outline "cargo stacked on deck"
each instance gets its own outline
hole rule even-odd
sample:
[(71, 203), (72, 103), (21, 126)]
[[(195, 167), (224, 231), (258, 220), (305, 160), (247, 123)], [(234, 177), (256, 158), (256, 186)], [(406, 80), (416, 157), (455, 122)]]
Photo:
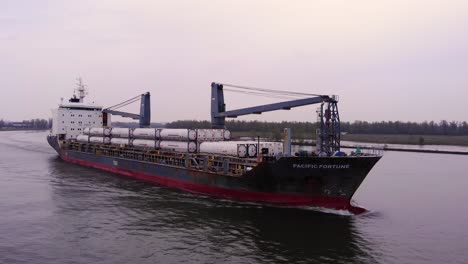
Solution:
[(137, 148), (141, 148), (171, 150), (179, 152), (219, 154), (233, 156), (243, 158), (253, 158), (260, 154), (268, 156), (276, 156), (282, 154), (283, 146), (281, 142), (230, 141), (231, 134), (229, 130), (223, 129), (182, 129), (148, 128), (104, 128), (94, 127), (85, 129), (83, 135), (79, 135), (76, 140), (79, 142), (87, 143), (91, 142), (94, 143), (118, 145), (125, 145)]
[[(93, 127), (84, 129), (83, 134), (78, 136), (76, 140), (83, 143), (93, 143), (119, 145), (126, 145), (131, 147), (140, 148), (168, 150), (179, 152), (185, 152), (194, 153), (198, 151), (200, 145), (204, 143), (211, 143), (218, 142), (227, 145), (233, 145), (229, 142), (225, 141), (230, 139), (231, 134), (229, 130), (223, 129), (182, 129), (148, 128), (126, 128)], [(209, 152), (214, 153), (222, 154), (225, 152)], [(252, 149), (248, 153), (254, 155)], [(246, 145), (246, 147), (252, 148), (254, 146)], [(238, 157), (247, 157), (242, 154)]]

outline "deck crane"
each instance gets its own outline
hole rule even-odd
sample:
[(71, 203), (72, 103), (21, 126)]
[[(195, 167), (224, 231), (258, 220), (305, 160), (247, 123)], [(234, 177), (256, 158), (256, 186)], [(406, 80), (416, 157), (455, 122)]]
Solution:
[[(337, 96), (317, 95), (310, 97), (270, 104), (262, 105), (239, 109), (226, 111), (226, 105), (224, 102), (224, 86), (231, 87), (235, 87), (243, 89), (248, 89), (250, 88), (240, 86), (217, 83), (213, 82), (211, 85), (212, 98), (211, 103), (211, 118), (212, 128), (225, 128), (225, 118), (236, 118), (239, 116), (254, 114), (260, 114), (266, 112), (280, 110), (290, 110), (291, 108), (321, 103), (321, 107), (317, 110), (319, 127), (317, 133), (317, 145), (319, 152), (330, 156), (335, 152), (340, 150), (340, 122), (338, 108), (337, 104), (338, 100)], [(280, 94), (293, 94), (305, 96), (309, 96), (313, 94), (296, 93), (285, 91), (276, 91)], [(271, 90), (255, 88), (258, 91), (276, 92)]]
[[(139, 125), (141, 128), (150, 126), (151, 118), (150, 98), (150, 94), (149, 92), (139, 95), (135, 97), (110, 107), (106, 108), (102, 110), (103, 116), (103, 125), (107, 127), (107, 114), (117, 115), (134, 119), (139, 120)], [(135, 102), (139, 100), (140, 98), (140, 114), (136, 114), (119, 111), (114, 110)]]

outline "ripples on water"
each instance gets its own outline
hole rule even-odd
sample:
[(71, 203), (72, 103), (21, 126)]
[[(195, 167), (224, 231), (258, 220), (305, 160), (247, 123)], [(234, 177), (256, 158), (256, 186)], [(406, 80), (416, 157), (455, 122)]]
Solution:
[[(396, 181), (395, 171), (380, 164), (371, 174), (357, 197), (359, 203), (377, 208), (363, 215), (355, 216), (339, 211), (267, 207), (255, 204), (242, 204), (203, 197), (108, 173), (62, 162), (45, 141), (45, 132), (2, 132), (0, 136), (0, 171), (2, 179), (0, 198), (0, 263), (284, 263), (436, 263), (445, 259), (447, 263), (467, 259), (465, 254), (467, 233), (466, 224), (458, 226), (458, 233), (443, 224), (462, 224), (466, 217), (454, 221), (440, 222), (455, 217), (460, 213), (445, 209), (450, 216), (424, 220), (428, 213), (423, 198), (415, 194), (426, 194), (421, 186), (411, 187), (412, 198), (422, 201), (409, 202), (410, 209), (397, 198), (408, 194), (402, 186), (399, 194), (392, 193), (399, 185), (392, 184), (388, 177)], [(437, 246), (443, 240), (449, 241), (453, 246)], [(455, 193), (463, 201), (465, 194)]]

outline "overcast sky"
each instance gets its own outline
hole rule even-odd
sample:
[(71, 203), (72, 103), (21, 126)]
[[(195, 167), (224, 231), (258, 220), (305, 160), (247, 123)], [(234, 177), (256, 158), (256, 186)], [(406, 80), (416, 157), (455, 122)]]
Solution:
[[(364, 0), (284, 1), (152, 1), (82, 0), (78, 1), (0, 0), (0, 118), (11, 120), (49, 117), (51, 109), (57, 106), (61, 97), (68, 99), (72, 94), (78, 76), (82, 76), (89, 89), (89, 99), (108, 107), (148, 90), (152, 95), (152, 122), (163, 122), (182, 119), (210, 119), (210, 83), (214, 81), (251, 86), (303, 92), (340, 95), (340, 114), (344, 121), (363, 120), (375, 121), (386, 120), (421, 121), (428, 120), (468, 120), (468, 1), (395, 0), (387, 1)], [(241, 119), (314, 121), (316, 105), (286, 111), (278, 111)], [(259, 97), (226, 93), (227, 109), (279, 101)], [(125, 109), (137, 113), (138, 105)]]

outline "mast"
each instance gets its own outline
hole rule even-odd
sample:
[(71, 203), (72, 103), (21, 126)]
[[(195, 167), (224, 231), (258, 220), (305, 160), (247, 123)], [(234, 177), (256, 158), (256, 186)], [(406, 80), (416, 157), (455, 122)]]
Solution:
[(78, 81), (76, 91), (78, 92), (79, 102), (82, 103), (84, 102), (84, 100), (86, 93), (86, 85), (82, 82), (82, 78), (80, 77), (78, 77), (77, 80)]

